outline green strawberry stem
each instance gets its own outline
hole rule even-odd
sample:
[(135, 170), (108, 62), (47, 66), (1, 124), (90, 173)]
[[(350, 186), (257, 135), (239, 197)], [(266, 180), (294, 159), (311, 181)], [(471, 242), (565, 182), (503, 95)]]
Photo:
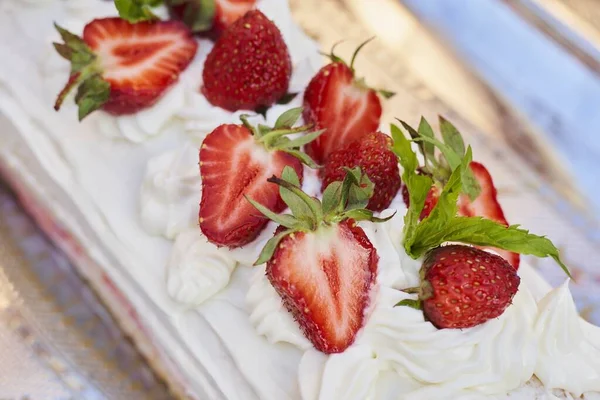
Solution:
[(405, 299), (396, 304), (395, 306), (407, 306), (418, 310), (422, 310), (423, 309), (423, 305), (421, 300)]
[[(297, 158), (303, 163), (312, 168), (318, 168), (318, 166), (310, 156), (300, 150), (301, 147), (311, 142), (325, 132), (325, 130), (321, 130), (310, 132), (314, 125), (310, 124), (296, 127), (293, 127), (302, 114), (302, 108), (298, 107), (286, 111), (280, 115), (276, 122), (274, 127), (263, 125), (253, 126), (248, 119), (250, 116), (245, 114), (240, 116), (242, 123), (253, 135), (256, 142), (261, 145), (268, 151), (283, 151)], [(296, 139), (291, 139), (287, 136), (297, 133), (306, 133)]]
[(287, 229), (276, 235), (267, 242), (255, 264), (259, 265), (271, 259), (279, 243), (285, 236), (298, 232), (313, 232), (318, 230), (322, 227), (338, 223), (348, 219), (359, 221), (366, 220), (374, 222), (381, 222), (389, 220), (393, 215), (384, 219), (375, 217), (372, 211), (364, 208), (373, 194), (373, 185), (367, 176), (363, 174), (359, 167), (348, 171), (343, 182), (333, 182), (324, 191), (322, 201), (303, 192), (299, 185), (299, 179), (293, 168), (286, 166), (283, 171), (281, 178), (274, 176), (267, 181), (278, 185), (281, 197), (291, 210), (292, 214), (276, 214), (266, 207), (252, 199), (247, 197), (248, 201), (260, 212), (267, 217)]

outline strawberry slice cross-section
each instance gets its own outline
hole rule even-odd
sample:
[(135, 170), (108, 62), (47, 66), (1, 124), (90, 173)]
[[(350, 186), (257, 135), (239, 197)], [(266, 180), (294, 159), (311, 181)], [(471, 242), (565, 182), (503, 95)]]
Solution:
[(256, 264), (267, 263), (266, 273), (269, 280), (281, 298), (286, 308), (293, 316), (306, 336), (317, 350), (326, 353), (341, 353), (354, 342), (357, 334), (365, 322), (367, 308), (370, 302), (372, 288), (376, 282), (378, 259), (377, 252), (363, 230), (357, 224), (357, 220), (380, 222), (384, 220), (373, 216), (373, 212), (364, 208), (373, 194), (373, 183), (357, 168), (349, 170), (343, 182), (337, 181), (328, 186), (321, 201), (302, 192), (298, 185), (298, 178), (290, 167), (285, 168), (282, 179), (274, 177), (268, 180), (277, 184), (284, 200), (292, 212), (290, 216), (276, 214), (254, 199), (247, 199), (266, 216), (280, 224), (272, 239), (268, 241)]
[(119, 18), (105, 18), (93, 20), (85, 26), (82, 39), (57, 26), (64, 43), (55, 43), (55, 47), (61, 56), (71, 62), (71, 76), (66, 86), (58, 96), (55, 107), (58, 111), (67, 94), (77, 86), (76, 102), (79, 107), (79, 118), (82, 119), (95, 110), (100, 108), (114, 115), (132, 114), (155, 104), (166, 91), (170, 87), (177, 81), (180, 74), (190, 63), (197, 51), (197, 43), (189, 30), (183, 23), (176, 21), (148, 21), (132, 23)]

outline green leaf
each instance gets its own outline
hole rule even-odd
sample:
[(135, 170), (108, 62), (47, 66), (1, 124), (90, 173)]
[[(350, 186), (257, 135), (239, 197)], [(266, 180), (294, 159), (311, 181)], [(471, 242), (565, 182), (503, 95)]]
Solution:
[(287, 149), (298, 148), (309, 143), (313, 141), (318, 137), (322, 135), (325, 131), (325, 129), (316, 131), (303, 135), (295, 139), (289, 139), (284, 143), (280, 144), (278, 143), (274, 145), (279, 149)]
[(462, 136), (458, 130), (451, 123), (441, 116), (439, 116), (439, 121), (440, 129), (444, 143), (447, 145), (456, 153), (461, 157), (465, 154), (465, 145)]
[(375, 89), (383, 98), (388, 99), (389, 99), (395, 96), (397, 94), (394, 92), (383, 89)]
[(274, 128), (276, 129), (291, 128), (298, 120), (302, 113), (302, 107), (293, 108), (288, 110), (280, 115), (275, 123)]
[(403, 174), (402, 179), (408, 190), (410, 203), (409, 207), (404, 218), (404, 227), (403, 229), (405, 242), (412, 242), (412, 238), (418, 225), (420, 216), (424, 206), (427, 195), (433, 184), (432, 179), (426, 175), (419, 175), (415, 172), (418, 166), (418, 161), (416, 155), (412, 150), (410, 142), (396, 125), (391, 125), (391, 132), (394, 140), (393, 151), (399, 158), (400, 163), (403, 168)]
[(457, 242), (466, 243), (478, 246), (493, 247), (518, 253), (540, 257), (552, 257), (561, 267), (567, 275), (571, 276), (569, 270), (560, 257), (560, 252), (552, 242), (545, 237), (532, 234), (516, 225), (508, 227), (491, 220), (480, 217), (454, 217), (446, 226), (431, 234), (431, 236), (422, 239), (412, 250), (414, 257), (418, 258), (430, 249), (446, 242)]
[(435, 145), (441, 151), (449, 165), (452, 171), (461, 164), (462, 156), (457, 153), (449, 146), (441, 142), (437, 139), (424, 136), (420, 136), (419, 138), (414, 139), (416, 143), (421, 141)]
[(319, 168), (319, 166), (310, 156), (303, 152), (299, 150), (289, 149), (283, 149), (281, 150), (299, 159), (301, 162), (309, 167), (314, 169)]
[(282, 105), (286, 105), (290, 103), (298, 94), (299, 93), (287, 93), (279, 99), (277, 100), (276, 104)]
[(274, 253), (282, 239), (294, 231), (288, 229), (274, 236), (267, 242), (265, 246), (262, 250), (258, 258), (253, 265), (257, 266), (269, 261), (273, 256)]
[(253, 206), (266, 217), (280, 225), (281, 225), (287, 228), (295, 228), (297, 225), (297, 220), (291, 215), (282, 214), (278, 214), (247, 196), (244, 196), (249, 203)]
[(404, 299), (396, 304), (395, 306), (406, 306), (419, 310), (423, 310), (422, 301), (418, 300), (408, 299)]
[[(419, 144), (421, 151), (425, 159), (426, 165), (428, 161), (436, 165), (435, 154), (435, 147), (433, 144), (421, 141)], [(425, 137), (434, 138), (435, 136), (432, 128), (425, 118), (422, 117), (419, 124), (418, 131), (418, 137)]]
[[(282, 199), (290, 209), (291, 213), (298, 219), (304, 219), (307, 215), (311, 215), (311, 211), (305, 203), (296, 195), (288, 189), (282, 186), (279, 186), (279, 192)], [(300, 181), (298, 176), (293, 168), (287, 166), (283, 169), (281, 178), (287, 182), (300, 188)]]
[(94, 74), (86, 79), (79, 85), (75, 100), (75, 101), (78, 106), (78, 116), (80, 121), (92, 112), (102, 107), (108, 100), (110, 96), (110, 84), (106, 81), (98, 74)]
[(326, 188), (323, 193), (322, 200), (323, 213), (326, 217), (331, 215), (341, 210), (341, 203), (342, 181), (337, 181), (329, 184)]
[[(392, 147), (393, 152), (399, 157), (400, 164), (403, 168), (405, 175), (408, 171), (408, 173), (414, 173), (418, 166), (418, 160), (413, 150), (412, 150), (410, 141), (407, 139), (405, 137), (401, 130), (396, 125), (392, 124), (391, 127), (391, 132), (394, 143)], [(408, 127), (407, 130), (411, 129), (413, 128)]]
[(343, 213), (343, 217), (352, 219), (356, 221), (364, 221), (364, 220), (368, 221), (382, 223), (380, 222), (385, 222), (389, 220), (395, 216), (395, 213), (385, 218), (381, 218), (375, 217), (373, 211), (364, 208), (362, 209), (355, 209), (349, 210)]
[[(350, 68), (353, 72), (354, 70), (353, 68), (354, 64), (354, 63), (359, 53), (362, 49), (365, 46), (370, 42), (375, 39), (375, 36), (373, 36), (362, 43), (358, 46), (353, 54), (352, 59), (351, 57)], [(332, 49), (332, 57), (333, 55), (333, 47)]]
[[(358, 182), (353, 182), (349, 189), (349, 193), (347, 203), (345, 207), (346, 210), (358, 209), (365, 208), (367, 205), (374, 192), (374, 185), (367, 175), (368, 174), (363, 174), (361, 170), (357, 167), (359, 176), (358, 177)], [(356, 180), (356, 174), (355, 177)]]
[(114, 0), (115, 6), (117, 9), (120, 17), (132, 23), (149, 20), (156, 20), (159, 18), (151, 12), (151, 8), (156, 7), (162, 3), (162, 0)]
[(194, 32), (204, 32), (208, 31), (213, 27), (215, 16), (217, 9), (215, 0), (188, 0), (182, 2), (186, 5), (183, 14), (183, 22)]
[[(427, 218), (423, 219), (407, 237), (405, 237), (404, 244), (405, 249), (409, 255), (414, 256), (414, 250), (415, 246), (421, 246), (421, 243), (428, 240), (429, 235), (433, 235), (443, 229), (456, 214), (458, 207), (457, 201), (461, 192), (462, 184), (462, 175), (465, 167), (455, 169), (439, 196), (438, 202)], [(465, 161), (470, 163), (471, 154), (469, 149)]]
[[(274, 183), (289, 190), (296, 198), (305, 203), (309, 211), (309, 215), (293, 215), (298, 219), (302, 219), (310, 222), (314, 230), (323, 220), (322, 206), (319, 200), (303, 192), (299, 186), (274, 176), (266, 180), (271, 183)], [(291, 204), (286, 203), (291, 209), (292, 209)], [(294, 206), (296, 208), (300, 207)]]

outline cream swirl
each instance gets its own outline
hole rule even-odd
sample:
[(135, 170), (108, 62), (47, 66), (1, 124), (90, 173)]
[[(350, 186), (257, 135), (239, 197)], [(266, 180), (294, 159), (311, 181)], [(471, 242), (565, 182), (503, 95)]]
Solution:
[(198, 211), (201, 194), (201, 181), (198, 166), (198, 152), (196, 148), (188, 144), (179, 149), (167, 152), (149, 160), (147, 164), (146, 171), (140, 195), (141, 224), (147, 232), (154, 235), (162, 235), (170, 239), (174, 238), (179, 233), (186, 229), (197, 225)]
[(227, 286), (236, 264), (225, 249), (220, 249), (207, 241), (198, 228), (185, 230), (177, 236), (173, 247), (168, 266), (167, 287), (168, 294), (176, 301), (187, 306), (198, 306)]
[(578, 314), (568, 286), (568, 279), (564, 284), (548, 293), (539, 303), (540, 310), (535, 323), (535, 332), (538, 340), (539, 354), (535, 371), (536, 376), (542, 381), (547, 388), (560, 388), (568, 391), (578, 397), (589, 391), (600, 392), (600, 328), (591, 325), (581, 319)]
[(311, 343), (305, 338), (298, 325), (284, 307), (279, 296), (268, 280), (265, 274), (265, 265), (256, 268), (252, 278), (250, 286), (246, 296), (246, 302), (250, 310), (250, 321), (258, 334), (264, 335), (270, 343), (286, 342), (294, 345), (303, 350), (312, 347)]

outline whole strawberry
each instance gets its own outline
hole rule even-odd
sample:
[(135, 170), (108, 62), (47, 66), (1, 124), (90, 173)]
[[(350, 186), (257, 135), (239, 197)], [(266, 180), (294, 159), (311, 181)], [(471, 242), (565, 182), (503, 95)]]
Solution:
[(297, 108), (288, 111), (280, 116), (273, 128), (262, 126), (258, 128), (251, 126), (246, 119), (242, 116), (243, 125), (225, 124), (218, 127), (205, 137), (200, 150), (200, 172), (202, 180), (202, 196), (199, 213), (200, 228), (209, 241), (217, 245), (233, 248), (242, 246), (254, 240), (269, 221), (260, 215), (243, 196), (250, 196), (259, 200), (271, 211), (277, 213), (283, 211), (285, 205), (280, 196), (277, 186), (266, 181), (273, 175), (280, 176), (285, 167), (293, 168), (301, 180), (303, 173), (302, 161), (314, 166), (309, 158), (297, 149), (309, 139), (317, 137), (321, 132), (315, 132), (293, 140), (286, 138), (288, 134), (307, 131), (307, 127), (291, 128), (301, 114), (301, 109)]
[(261, 12), (257, 10), (251, 10), (231, 25), (218, 40), (208, 56), (204, 66), (202, 91), (210, 103), (230, 111), (235, 111), (240, 109), (253, 110), (270, 106), (287, 93), (292, 70), (292, 66), (288, 49), (278, 28)]
[(423, 263), (421, 272), (422, 282), (418, 290), (419, 298), (425, 317), (435, 326), (440, 329), (447, 328), (469, 328), (483, 323), (501, 315), (510, 304), (519, 287), (520, 279), (515, 270), (508, 262), (501, 257), (472, 247), (459, 245), (448, 245), (431, 250), (427, 255)]
[(364, 136), (342, 149), (332, 152), (321, 171), (323, 190), (333, 182), (343, 180), (346, 175), (348, 168), (360, 167), (374, 184), (374, 194), (370, 199), (366, 208), (375, 211), (381, 211), (388, 207), (401, 186), (401, 182), (397, 156), (390, 150), (391, 138), (380, 132), (373, 132)]
[(353, 64), (358, 53), (368, 40), (356, 50), (349, 65), (334, 54), (332, 49), (330, 56), (332, 62), (324, 67), (313, 77), (304, 94), (304, 121), (314, 124), (317, 129), (326, 129), (325, 134), (305, 148), (307, 153), (320, 164), (324, 163), (333, 151), (343, 148), (362, 137), (378, 129), (382, 112), (382, 108), (378, 92), (388, 99), (393, 93), (385, 91), (377, 91), (367, 86), (363, 78), (356, 78)]
[[(305, 194), (295, 183), (299, 180), (292, 169), (286, 168), (283, 174), (284, 179), (273, 178), (268, 181), (278, 184), (293, 215), (275, 215), (258, 202), (248, 199), (260, 211), (280, 225), (274, 236), (265, 246), (256, 264), (267, 262), (267, 277), (281, 298), (287, 310), (292, 314), (307, 338), (311, 341), (317, 350), (326, 353), (341, 353), (353, 343), (366, 318), (365, 313), (370, 301), (371, 289), (375, 283), (379, 256), (363, 230), (357, 226), (354, 218), (376, 222), (380, 221), (368, 210), (360, 208), (363, 200), (372, 194), (373, 186), (358, 168), (349, 171), (343, 182), (334, 182), (325, 190), (322, 202)], [(354, 191), (357, 196), (350, 196), (350, 191)]]
[(120, 18), (105, 18), (93, 20), (85, 26), (82, 39), (56, 25), (64, 43), (54, 43), (57, 52), (64, 58), (71, 62), (71, 74), (65, 87), (58, 96), (55, 105), (56, 111), (60, 108), (67, 94), (77, 86), (75, 101), (79, 108), (79, 120), (83, 119), (90, 113), (100, 108), (114, 115), (131, 114), (153, 105), (178, 79), (180, 73), (187, 68), (197, 51), (197, 44), (188, 28), (183, 23), (176, 21), (148, 21), (132, 23)]

